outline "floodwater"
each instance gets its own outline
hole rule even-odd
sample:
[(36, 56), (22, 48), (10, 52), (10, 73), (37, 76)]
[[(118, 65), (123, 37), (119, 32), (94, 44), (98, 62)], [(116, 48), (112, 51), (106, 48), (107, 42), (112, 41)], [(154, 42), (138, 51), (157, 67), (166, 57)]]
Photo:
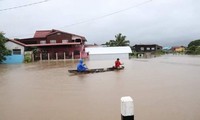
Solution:
[[(200, 56), (172, 55), (167, 55), (165, 56), (148, 59), (133, 59), (122, 61), (125, 66), (125, 70), (100, 73), (76, 75), (69, 74), (67, 70), (70, 69), (75, 68), (77, 61), (46, 61), (24, 64), (0, 65), (0, 120), (121, 120), (120, 107), (120, 99), (124, 96), (131, 96), (134, 101), (134, 110), (135, 120), (200, 120)], [(114, 61), (86, 61), (87, 66), (90, 68), (108, 67), (112, 66)]]

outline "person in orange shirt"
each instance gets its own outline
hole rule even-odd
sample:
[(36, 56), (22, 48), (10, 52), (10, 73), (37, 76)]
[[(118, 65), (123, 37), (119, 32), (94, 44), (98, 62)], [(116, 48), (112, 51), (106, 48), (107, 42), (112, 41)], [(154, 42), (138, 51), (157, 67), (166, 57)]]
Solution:
[(115, 62), (115, 68), (120, 68), (120, 64), (121, 66), (122, 64), (119, 60), (119, 58), (117, 58), (117, 60)]

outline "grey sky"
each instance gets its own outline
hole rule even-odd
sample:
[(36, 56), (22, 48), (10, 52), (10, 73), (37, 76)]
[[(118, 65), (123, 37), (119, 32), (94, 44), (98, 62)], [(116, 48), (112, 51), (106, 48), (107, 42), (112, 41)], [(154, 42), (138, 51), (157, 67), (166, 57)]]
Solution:
[(15, 7), (29, 4), (43, 1), (45, 0), (0, 0), (0, 23), (0, 31), (4, 32), (8, 38), (23, 38), (32, 37), (35, 31), (37, 30), (58, 29), (67, 32), (85, 36), (89, 43), (94, 43), (101, 44), (114, 38), (115, 34), (121, 33), (127, 36), (127, 39), (131, 41), (131, 45), (140, 44), (156, 43), (164, 46), (181, 45), (187, 45), (191, 40), (200, 39), (200, 10), (198, 9), (200, 5), (200, 0), (128, 0), (50, 0), (42, 3), (16, 9), (4, 10), (3, 9)]

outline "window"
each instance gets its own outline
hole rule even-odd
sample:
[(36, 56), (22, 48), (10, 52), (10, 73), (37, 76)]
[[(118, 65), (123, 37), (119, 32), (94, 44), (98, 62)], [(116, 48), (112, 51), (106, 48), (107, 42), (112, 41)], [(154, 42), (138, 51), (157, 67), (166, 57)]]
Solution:
[(154, 46), (153, 48), (152, 46), (151, 50), (155, 50)]
[(141, 47), (140, 50), (143, 51), (144, 51), (144, 47)]
[(40, 43), (41, 44), (46, 44), (46, 41), (45, 40), (41, 40)]
[(13, 55), (21, 55), (21, 49), (13, 49)]
[(62, 43), (67, 43), (69, 41), (67, 40), (62, 40)]
[(75, 42), (81, 42), (81, 39), (75, 39)]
[(149, 52), (150, 48), (149, 47), (146, 48)]
[(56, 40), (50, 40), (50, 43), (56, 43)]
[(61, 35), (61, 33), (57, 33), (57, 35)]

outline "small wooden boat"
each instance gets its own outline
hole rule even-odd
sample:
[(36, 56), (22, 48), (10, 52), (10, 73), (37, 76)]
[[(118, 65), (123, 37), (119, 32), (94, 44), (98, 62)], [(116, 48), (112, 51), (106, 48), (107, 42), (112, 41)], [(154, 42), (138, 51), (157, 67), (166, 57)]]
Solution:
[(79, 72), (76, 70), (68, 70), (69, 73), (80, 74), (94, 73), (104, 72), (113, 71), (123, 70), (124, 68), (124, 66), (123, 66), (119, 68), (112, 67), (108, 68), (101, 68), (93, 69), (89, 69), (83, 72)]

